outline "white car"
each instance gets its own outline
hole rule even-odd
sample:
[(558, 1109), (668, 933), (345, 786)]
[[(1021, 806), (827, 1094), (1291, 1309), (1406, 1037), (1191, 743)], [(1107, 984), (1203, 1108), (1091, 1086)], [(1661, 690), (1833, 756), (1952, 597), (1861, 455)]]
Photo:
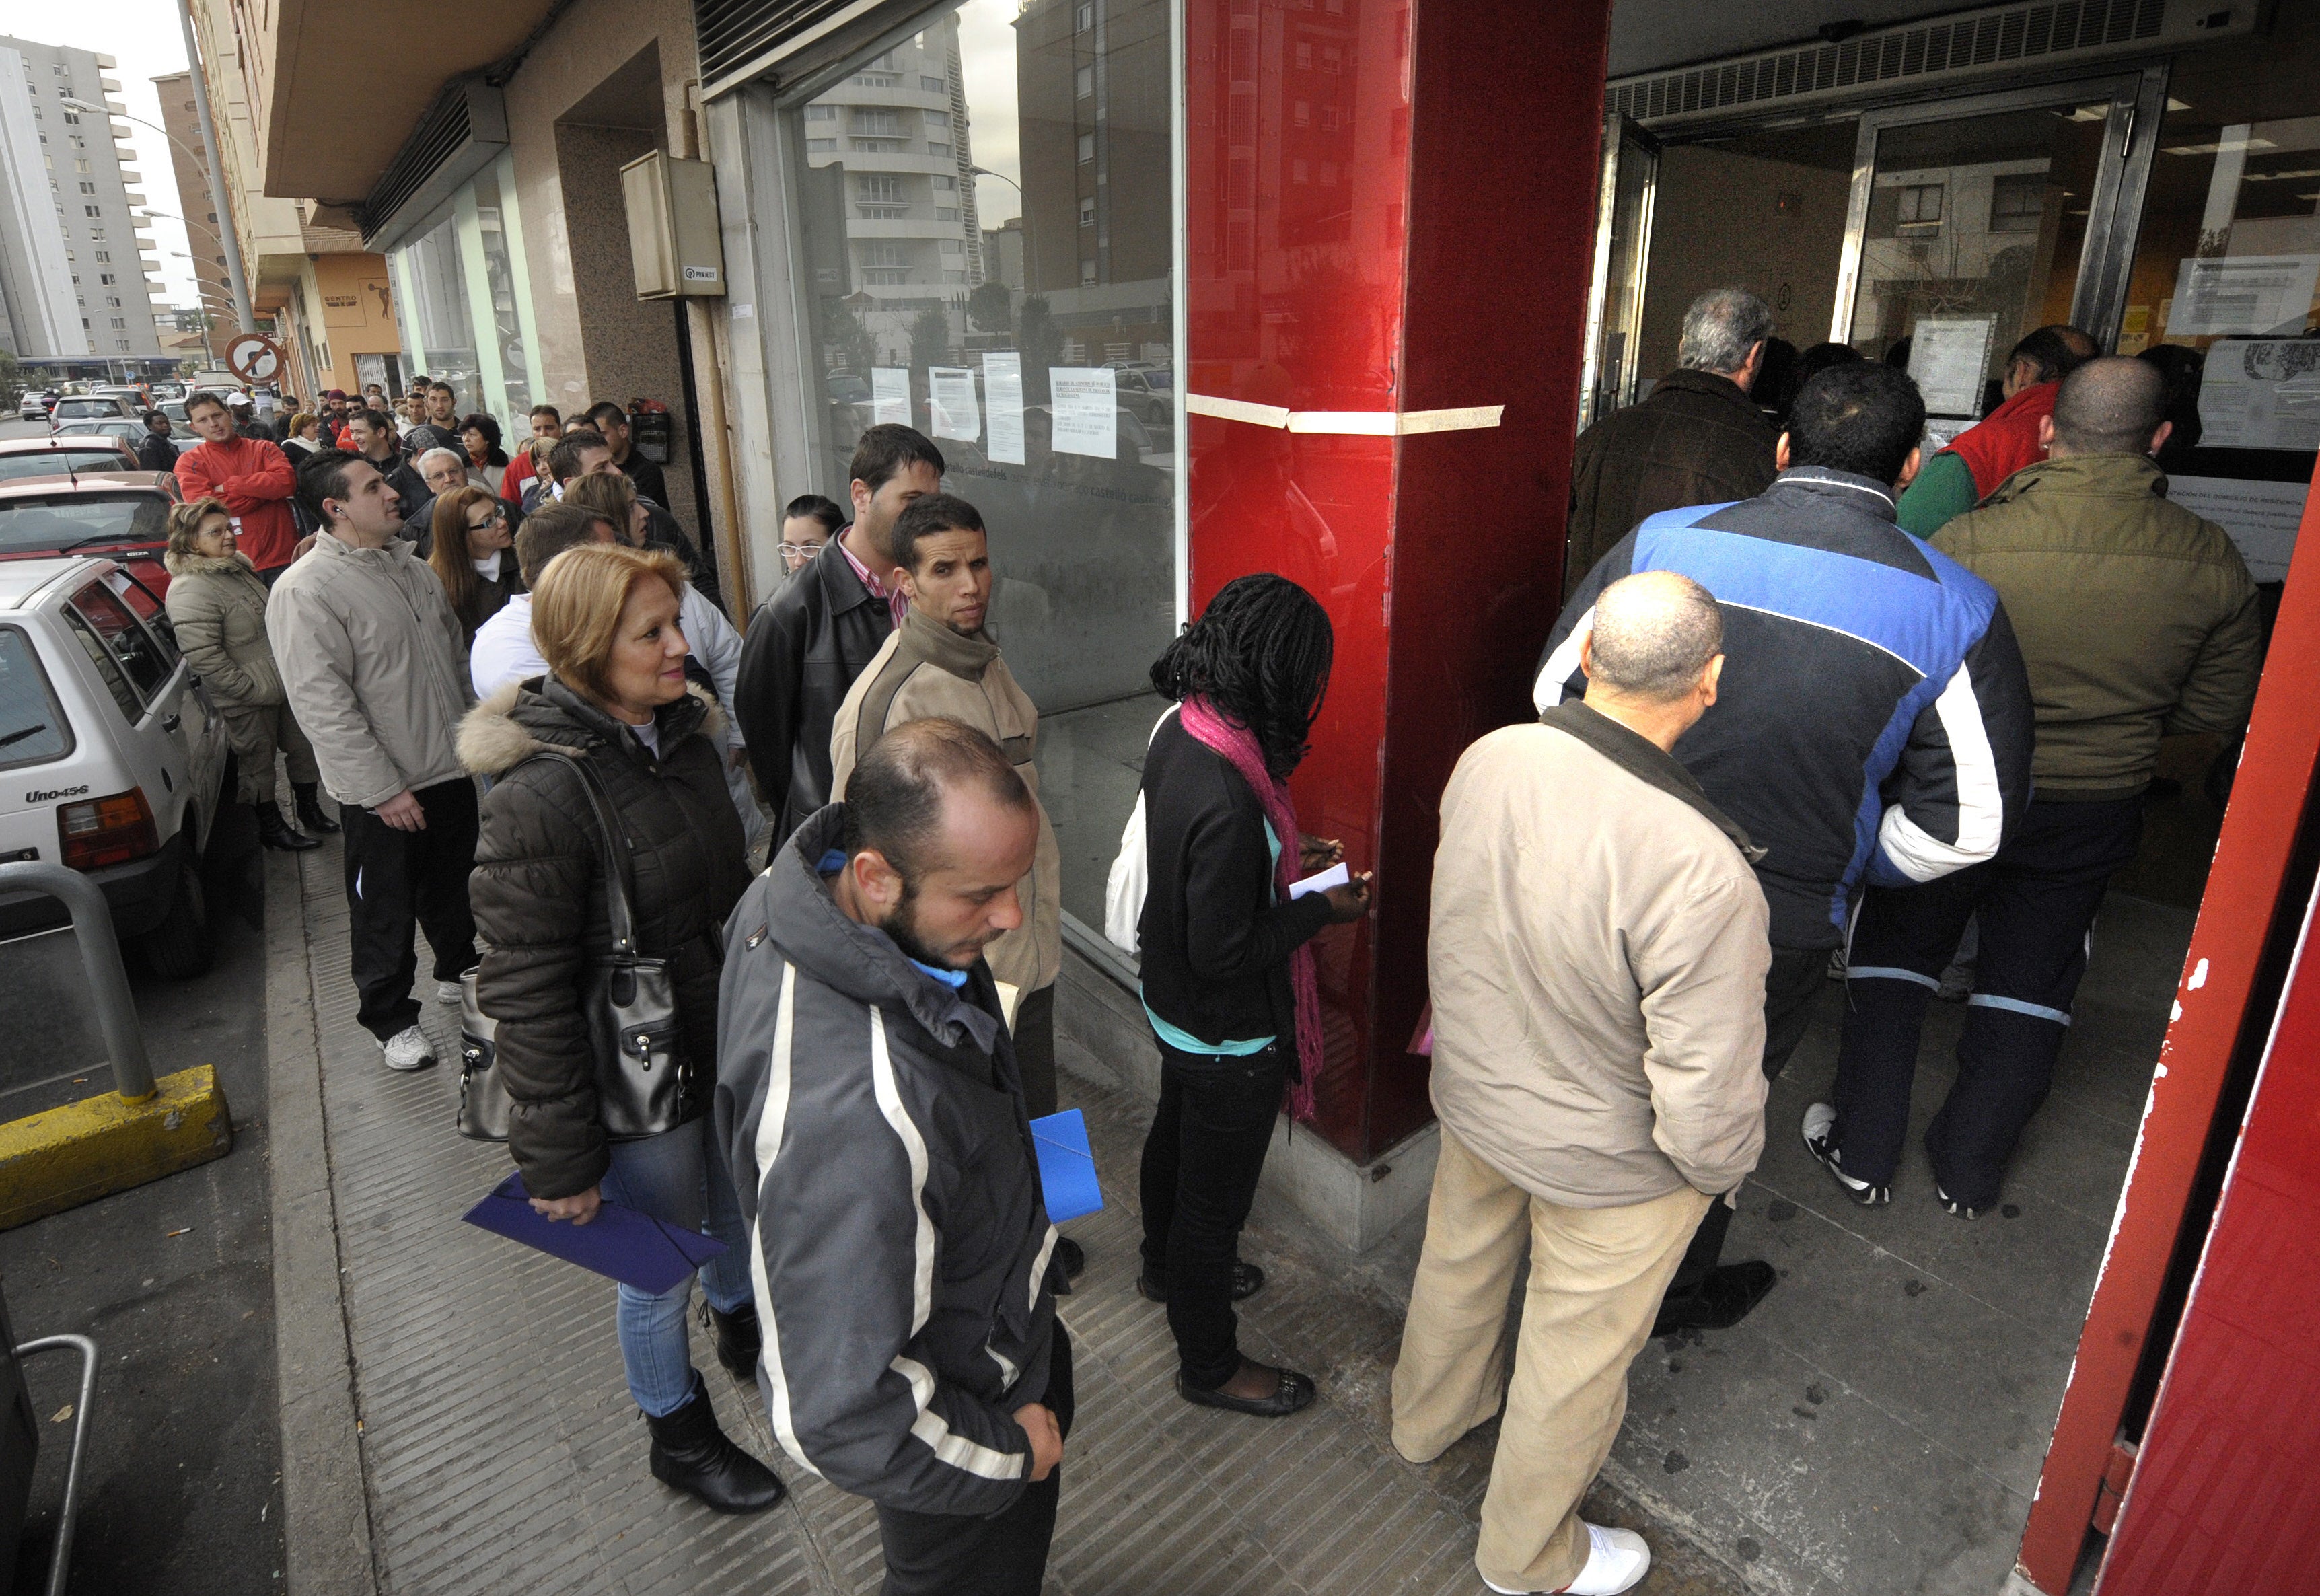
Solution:
[[(80, 869), (103, 887), (119, 938), (140, 947), (157, 973), (170, 979), (190, 979), (209, 968), (212, 948), (200, 868), (232, 779), (225, 728), (178, 651), (160, 602), (112, 559), (77, 558), (0, 561), (0, 860), (46, 859)], [(0, 894), (0, 939), (46, 930), (68, 920), (62, 902), (41, 893)]]
[(142, 411), (125, 398), (116, 394), (66, 396), (56, 401), (48, 416), (52, 431), (59, 430), (66, 422), (121, 419), (138, 420)]

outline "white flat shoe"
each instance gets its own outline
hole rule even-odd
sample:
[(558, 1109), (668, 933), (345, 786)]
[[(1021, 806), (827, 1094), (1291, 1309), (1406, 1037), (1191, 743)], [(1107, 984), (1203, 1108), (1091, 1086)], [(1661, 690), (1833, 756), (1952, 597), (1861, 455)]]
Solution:
[[(1578, 1576), (1561, 1591), (1568, 1596), (1618, 1596), (1641, 1582), (1651, 1567), (1651, 1555), (1647, 1543), (1635, 1532), (1587, 1523), (1590, 1555)], [(1550, 1596), (1546, 1593), (1518, 1592), (1484, 1579), (1486, 1586), (1503, 1596)]]

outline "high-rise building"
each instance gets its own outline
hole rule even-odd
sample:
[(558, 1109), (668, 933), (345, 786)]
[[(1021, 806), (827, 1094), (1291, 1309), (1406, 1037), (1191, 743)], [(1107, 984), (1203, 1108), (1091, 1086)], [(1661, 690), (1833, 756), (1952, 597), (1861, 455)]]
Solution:
[(203, 311), (208, 314), (214, 346), (231, 334), (232, 301), (222, 242), (225, 210), (220, 204), (200, 129), (190, 71), (152, 78), (159, 102), (162, 125), (171, 139), (170, 154)]
[(11, 349), (27, 361), (159, 359), (149, 273), (158, 268), (144, 222), (131, 213), (146, 204), (140, 175), (127, 165), (129, 129), (102, 112), (73, 110), (68, 100), (121, 113), (119, 82), (103, 75), (117, 63), (108, 55), (0, 37), (0, 184), (5, 184), (6, 228), (0, 230), (0, 300), (5, 300), (5, 335)]

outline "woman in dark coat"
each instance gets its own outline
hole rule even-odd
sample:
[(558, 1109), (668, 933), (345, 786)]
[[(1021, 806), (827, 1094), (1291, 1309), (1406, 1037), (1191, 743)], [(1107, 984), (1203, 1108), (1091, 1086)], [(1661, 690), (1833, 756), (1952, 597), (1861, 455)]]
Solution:
[(480, 627), (503, 606), (512, 594), (525, 591), (512, 542), (512, 518), (504, 503), (488, 492), (470, 485), (455, 488), (435, 498), (430, 520), (428, 563), (443, 584), (453, 611), (459, 618), (469, 647)]
[[(509, 1146), (535, 1210), (553, 1220), (588, 1224), (608, 1201), (723, 1241), (729, 1249), (701, 1270), (720, 1360), (737, 1377), (754, 1378), (761, 1345), (746, 1229), (711, 1114), (722, 923), (748, 882), (739, 822), (703, 723), (711, 709), (685, 685), (686, 643), (676, 621), (683, 569), (667, 555), (594, 544), (565, 551), (539, 576), (530, 628), (550, 673), (502, 688), (463, 721), (458, 748), (470, 771), (489, 777), (470, 897), (486, 948), (476, 975), (479, 1004), (496, 1025), (497, 1066), (511, 1101)], [(621, 1284), (617, 1324), (630, 1388), (650, 1426), (652, 1474), (722, 1511), (752, 1513), (773, 1506), (785, 1492), (774, 1473), (720, 1432), (702, 1378), (690, 1361), (685, 1319), (691, 1276), (658, 1295)], [(673, 972), (683, 1045), (684, 1117), (676, 1129), (641, 1139), (612, 1140), (603, 1120), (585, 992), (592, 965), (611, 954), (607, 864), (627, 877), (639, 957), (666, 960)], [(551, 749), (583, 762), (606, 797), (624, 858), (607, 861), (586, 784), (564, 759), (535, 757)]]

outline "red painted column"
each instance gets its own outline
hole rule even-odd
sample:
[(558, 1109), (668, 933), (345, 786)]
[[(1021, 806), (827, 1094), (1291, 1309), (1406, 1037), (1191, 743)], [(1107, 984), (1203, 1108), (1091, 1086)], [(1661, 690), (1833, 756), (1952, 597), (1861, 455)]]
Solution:
[[(1326, 931), (1318, 942), (1327, 1037), (1319, 1129), (1343, 1153), (1367, 1161), (1428, 1120), (1425, 1061), (1406, 1052), (1424, 1002), (1427, 897), (1439, 793), (1460, 751), (1482, 732), (1528, 715), (1528, 678), (1554, 618), (1590, 266), (1609, 5), (1507, 5), (1500, 0), (1186, 0), (1191, 588), (1194, 611), (1232, 577), (1268, 570), (1296, 579), (1326, 604), (1336, 626), (1337, 665), (1310, 756), (1291, 784), (1304, 829), (1344, 839), (1353, 867), (1377, 871), (1375, 910), (1366, 924)], [(1392, 418), (1423, 412), (1503, 406), (1500, 424), (1402, 435)], [(1240, 420), (1216, 416), (1214, 401), (1238, 402)]]

